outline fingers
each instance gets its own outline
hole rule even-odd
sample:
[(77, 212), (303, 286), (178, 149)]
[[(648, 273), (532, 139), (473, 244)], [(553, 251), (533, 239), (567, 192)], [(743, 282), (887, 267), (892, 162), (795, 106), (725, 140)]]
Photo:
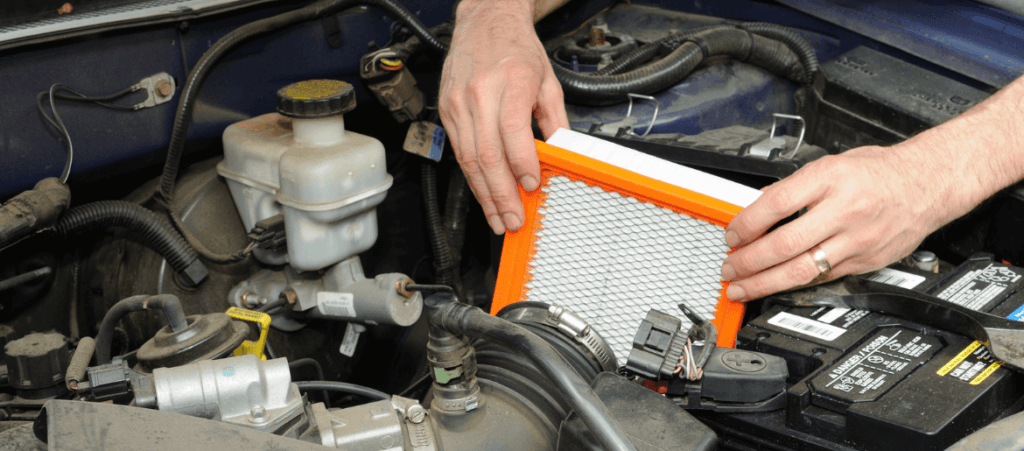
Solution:
[(745, 279), (737, 280), (730, 283), (726, 291), (726, 297), (733, 301), (746, 301), (759, 298), (785, 290), (814, 283), (819, 283), (846, 275), (850, 268), (842, 263), (851, 255), (844, 239), (837, 237), (828, 240), (817, 246), (825, 253), (825, 258), (833, 268), (826, 277), (820, 278), (820, 269), (810, 252), (804, 252), (783, 263)]
[(740, 212), (732, 221), (727, 228), (725, 237), (727, 245), (734, 248), (746, 245), (765, 233), (775, 223), (792, 215), (802, 208), (812, 205), (826, 194), (824, 187), (828, 181), (823, 179), (820, 172), (814, 170), (813, 165), (809, 165), (793, 175), (766, 188), (761, 197)]
[(537, 120), (539, 126), (544, 139), (548, 139), (552, 134), (560, 128), (564, 128), (568, 129), (569, 125), (565, 108), (564, 98), (560, 83), (558, 82), (553, 73), (549, 71), (549, 74), (542, 83), (534, 112), (534, 116)]
[(722, 271), (723, 280), (741, 279), (789, 260), (811, 249), (815, 244), (823, 242), (837, 233), (843, 225), (835, 221), (837, 211), (826, 204), (819, 204), (810, 210), (807, 214), (736, 250), (723, 262)]
[[(518, 86), (511, 84), (506, 87), (502, 95), (502, 113), (500, 118), (500, 130), (502, 142), (510, 170), (516, 180), (528, 191), (533, 191), (539, 186), (540, 170), (529, 113), (533, 108), (535, 96), (530, 96), (528, 86)], [(513, 211), (512, 205), (506, 208), (499, 204), (498, 209), (504, 211)], [(518, 195), (514, 201), (519, 204)], [(519, 227), (509, 229), (514, 230)]]
[[(476, 150), (476, 159), (497, 214), (506, 230), (517, 230), (522, 226), (524, 214), (518, 191), (517, 184), (509, 165), (504, 142), (499, 126), (502, 122), (502, 116), (510, 117), (523, 116), (529, 117), (529, 112), (516, 112), (504, 107), (499, 103), (502, 99), (494, 94), (503, 92), (501, 88), (485, 83), (480, 89), (470, 90), (472, 99)], [(539, 166), (537, 172), (539, 176)]]
[(457, 96), (451, 96), (447, 107), (441, 109), (442, 115), (442, 121), (447, 131), (458, 161), (466, 177), (468, 184), (480, 203), (485, 216), (494, 233), (499, 235), (504, 233), (505, 229), (489, 191), (482, 171), (475, 157), (475, 141), (471, 126), (460, 126), (460, 122), (465, 116), (456, 114), (467, 110), (464, 105), (460, 106), (452, 100), (458, 100)]

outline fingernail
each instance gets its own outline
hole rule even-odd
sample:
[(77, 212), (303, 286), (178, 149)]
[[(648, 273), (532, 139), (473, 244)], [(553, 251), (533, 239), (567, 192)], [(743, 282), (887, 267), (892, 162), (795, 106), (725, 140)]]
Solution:
[(732, 265), (727, 263), (724, 263), (721, 269), (721, 274), (724, 281), (730, 281), (736, 277), (736, 273)]
[(497, 215), (492, 215), (488, 217), (488, 222), (492, 229), (496, 235), (501, 235), (506, 231), (500, 217)]
[(725, 233), (725, 240), (726, 244), (730, 247), (737, 247), (740, 241), (738, 235), (738, 234), (730, 230)]
[(507, 229), (511, 231), (518, 230), (522, 225), (522, 221), (519, 217), (512, 213), (506, 213), (504, 216), (504, 224)]
[(527, 191), (532, 191), (538, 188), (538, 181), (533, 176), (527, 175), (522, 177), (519, 181), (521, 186)]
[(726, 291), (726, 296), (729, 300), (734, 301), (741, 301), (745, 300), (746, 294), (744, 289), (738, 286), (734, 285), (730, 285)]

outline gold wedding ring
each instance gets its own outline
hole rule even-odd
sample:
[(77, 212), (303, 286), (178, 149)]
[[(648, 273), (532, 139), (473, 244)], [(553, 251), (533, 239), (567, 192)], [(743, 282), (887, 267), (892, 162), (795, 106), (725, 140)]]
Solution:
[(819, 281), (824, 280), (833, 268), (826, 258), (825, 252), (819, 246), (815, 246), (808, 251), (818, 268), (819, 274), (815, 279), (815, 281)]

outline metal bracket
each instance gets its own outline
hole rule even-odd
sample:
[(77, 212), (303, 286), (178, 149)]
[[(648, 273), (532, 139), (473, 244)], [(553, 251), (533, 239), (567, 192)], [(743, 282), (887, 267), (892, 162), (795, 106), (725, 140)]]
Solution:
[(174, 77), (167, 73), (163, 72), (143, 79), (136, 85), (147, 92), (147, 99), (140, 103), (134, 105), (136, 110), (151, 107), (168, 102), (173, 98), (177, 87)]
[(779, 119), (786, 119), (800, 122), (800, 132), (797, 143), (793, 150), (785, 158), (790, 158), (795, 155), (804, 140), (806, 129), (806, 122), (801, 116), (775, 113), (773, 116), (773, 122), (769, 138), (769, 142), (774, 138), (777, 125)]
[(660, 105), (658, 101), (655, 97), (631, 93), (628, 93), (629, 103), (625, 118), (630, 118), (633, 106), (634, 98), (639, 99), (646, 100), (654, 102), (654, 112), (647, 128), (641, 136), (632, 131), (629, 132), (635, 136), (645, 137), (649, 134), (653, 127), (658, 113)]

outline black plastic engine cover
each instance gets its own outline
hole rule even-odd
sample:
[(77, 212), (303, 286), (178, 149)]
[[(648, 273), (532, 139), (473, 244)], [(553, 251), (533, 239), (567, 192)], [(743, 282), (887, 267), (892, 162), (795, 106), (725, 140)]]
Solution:
[[(605, 372), (598, 375), (593, 384), (594, 390), (611, 412), (638, 451), (660, 451), (667, 450), (682, 451), (715, 450), (718, 442), (717, 437), (711, 429), (697, 420), (688, 412), (680, 408), (663, 396), (614, 374)], [(557, 451), (595, 450), (603, 450), (578, 415), (572, 411), (560, 426)]]

